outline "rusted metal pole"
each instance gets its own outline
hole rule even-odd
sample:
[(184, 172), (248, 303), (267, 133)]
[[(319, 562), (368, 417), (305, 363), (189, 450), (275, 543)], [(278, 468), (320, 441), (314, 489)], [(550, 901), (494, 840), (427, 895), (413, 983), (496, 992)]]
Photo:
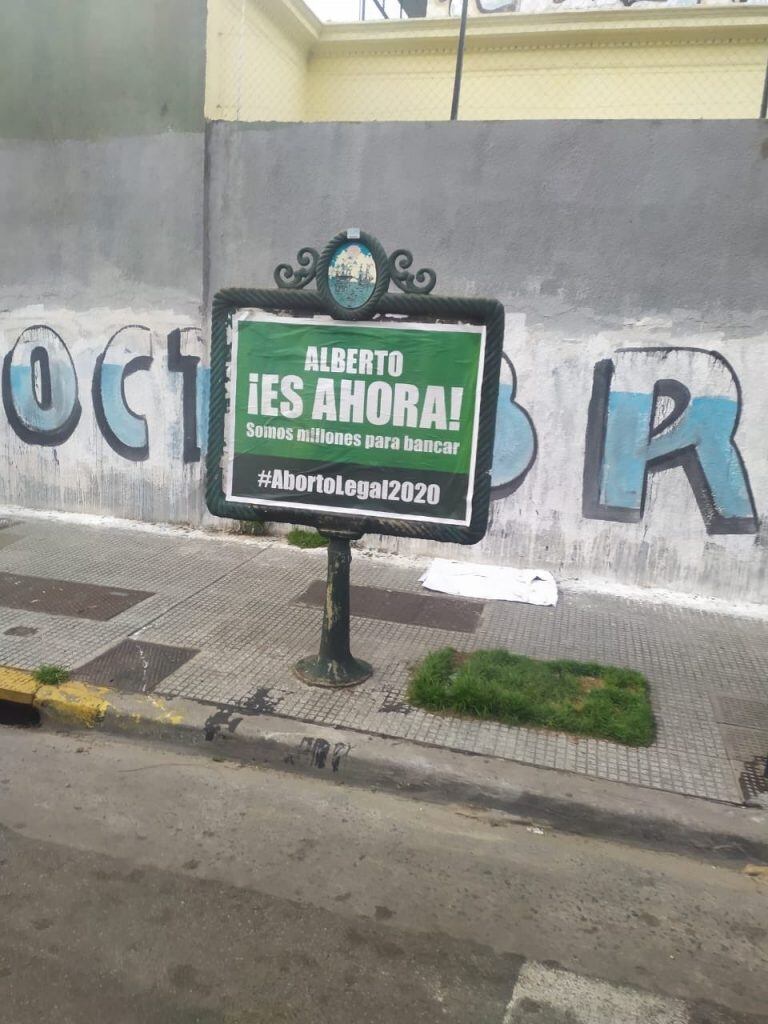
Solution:
[(361, 682), (372, 674), (372, 668), (368, 663), (352, 657), (350, 646), (350, 571), (351, 557), (350, 540), (359, 538), (360, 534), (321, 531), (328, 539), (328, 562), (326, 592), (319, 655), (305, 658), (297, 663), (294, 670), (301, 680), (311, 685), (334, 688), (351, 686)]

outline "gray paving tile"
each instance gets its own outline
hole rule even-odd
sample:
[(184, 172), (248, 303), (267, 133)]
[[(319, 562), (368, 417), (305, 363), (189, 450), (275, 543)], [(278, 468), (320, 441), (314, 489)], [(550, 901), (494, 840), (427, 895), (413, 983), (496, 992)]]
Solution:
[[(429, 744), (720, 800), (741, 800), (738, 773), (724, 728), (734, 719), (734, 728), (768, 701), (768, 632), (762, 622), (593, 594), (564, 593), (556, 610), (489, 601), (481, 611), (475, 634), (437, 628), (429, 621), (396, 623), (353, 615), (353, 652), (374, 663), (374, 676), (359, 688), (341, 692), (307, 689), (291, 672), (295, 660), (318, 649), (321, 609), (296, 603), (310, 584), (325, 572), (325, 551), (299, 551), (280, 544), (83, 526), (22, 519), (2, 533), (14, 541), (0, 548), (0, 572), (47, 576), (95, 586), (151, 592), (152, 596), (102, 623), (0, 606), (0, 661), (32, 668), (46, 660), (71, 668), (89, 661), (125, 640), (200, 651), (156, 684), (158, 692), (228, 705), (252, 714), (268, 713), (380, 733)], [(537, 657), (594, 660), (640, 669), (650, 680), (659, 738), (651, 748), (630, 749), (604, 741), (434, 715), (409, 707), (404, 699), (410, 667), (428, 652), (447, 645), (463, 650), (495, 645)], [(351, 575), (356, 586), (421, 595), (418, 566), (356, 552)]]

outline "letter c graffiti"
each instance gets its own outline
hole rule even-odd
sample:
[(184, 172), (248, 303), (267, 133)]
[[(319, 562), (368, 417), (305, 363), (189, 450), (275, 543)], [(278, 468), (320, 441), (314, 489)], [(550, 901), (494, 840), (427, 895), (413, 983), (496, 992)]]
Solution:
[(2, 376), (2, 401), (9, 424), (20, 439), (30, 445), (55, 446), (63, 444), (77, 427), (82, 411), (78, 396), (78, 381), (73, 361), (64, 341), (56, 332), (46, 325), (34, 325), (24, 330), (3, 361)]
[(153, 363), (151, 332), (149, 328), (139, 325), (129, 325), (117, 331), (108, 342), (103, 352), (97, 359), (92, 384), (92, 398), (95, 415), (100, 429), (105, 439), (112, 449), (125, 458), (132, 461), (145, 461), (149, 454), (149, 438), (146, 416), (137, 413), (129, 406), (125, 392), (126, 379), (134, 373), (149, 369)]

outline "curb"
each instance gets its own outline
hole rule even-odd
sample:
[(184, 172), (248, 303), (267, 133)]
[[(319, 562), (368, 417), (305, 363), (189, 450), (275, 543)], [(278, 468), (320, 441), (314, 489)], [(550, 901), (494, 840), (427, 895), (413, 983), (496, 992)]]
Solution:
[(0, 666), (0, 700), (26, 705), (32, 705), (40, 685), (29, 672), (6, 666)]
[(70, 680), (55, 687), (39, 683), (30, 672), (6, 666), (0, 666), (0, 700), (31, 707), (62, 725), (91, 728), (104, 718), (109, 705), (106, 696), (113, 691), (108, 689)]
[(494, 826), (522, 824), (704, 859), (713, 863), (743, 866), (748, 862), (768, 864), (768, 811), (678, 795), (494, 758), (426, 746), (362, 732), (287, 719), (180, 698), (165, 699), (152, 694), (124, 693), (75, 681), (52, 687), (36, 684), (30, 674), (0, 667), (0, 698), (34, 705), (44, 724), (59, 729), (86, 729), (186, 746), (218, 759), (233, 759), (283, 771), (324, 778), (333, 783), (374, 789), (430, 802), (467, 805)]

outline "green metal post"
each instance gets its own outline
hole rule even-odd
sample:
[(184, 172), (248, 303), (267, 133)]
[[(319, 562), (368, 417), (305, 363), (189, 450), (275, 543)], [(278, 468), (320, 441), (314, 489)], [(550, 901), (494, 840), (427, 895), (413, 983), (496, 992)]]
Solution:
[(453, 95), (450, 120), (454, 121), (458, 119), (459, 105), (461, 89), (468, 12), (468, 6), (469, 0), (463, 0), (460, 26), (459, 43), (458, 43)]
[(328, 539), (328, 567), (326, 593), (319, 655), (301, 659), (293, 669), (301, 680), (311, 685), (334, 688), (356, 685), (370, 676), (373, 670), (370, 664), (353, 657), (350, 650), (350, 569), (351, 557), (350, 540), (359, 538), (360, 534), (321, 531)]

